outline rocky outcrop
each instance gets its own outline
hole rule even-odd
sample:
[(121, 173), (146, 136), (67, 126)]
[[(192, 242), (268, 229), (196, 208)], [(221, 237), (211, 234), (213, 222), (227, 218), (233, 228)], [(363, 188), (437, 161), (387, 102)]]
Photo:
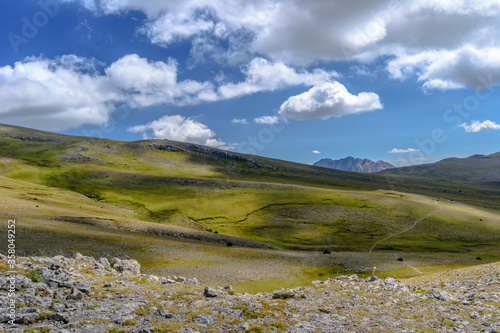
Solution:
[[(477, 266), (409, 280), (403, 282), (391, 277), (361, 277), (357, 275), (341, 276), (311, 282), (312, 286), (278, 290), (274, 292), (257, 294), (235, 293), (231, 287), (200, 286), (198, 279), (173, 276), (163, 277), (141, 273), (140, 265), (136, 260), (115, 258), (94, 258), (78, 254), (73, 258), (58, 256), (52, 258), (42, 257), (18, 258), (17, 274), (13, 278), (4, 271), (0, 275), (0, 331), (15, 332), (81, 332), (85, 333), (128, 332), (138, 333), (167, 332), (197, 333), (206, 332), (368, 332), (375, 331), (408, 332), (434, 331), (439, 332), (500, 332), (500, 313), (497, 308), (500, 303), (500, 263)], [(15, 297), (15, 316), (11, 316), (9, 289), (13, 289)]]
[(326, 159), (322, 159), (314, 163), (313, 165), (318, 166), (339, 170), (366, 173), (378, 172), (383, 170), (395, 168), (393, 165), (385, 161), (380, 160), (375, 162), (371, 160), (367, 159), (362, 159), (356, 158), (350, 157), (338, 160)]
[(88, 156), (84, 154), (72, 152), (67, 152), (69, 153), (64, 153), (59, 156), (59, 158), (69, 162), (78, 163), (87, 163), (106, 164), (113, 164), (113, 162), (90, 156)]

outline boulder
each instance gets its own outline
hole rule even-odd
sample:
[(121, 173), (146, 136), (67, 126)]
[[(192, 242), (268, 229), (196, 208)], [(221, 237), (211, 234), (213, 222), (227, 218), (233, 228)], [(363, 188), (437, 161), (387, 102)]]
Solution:
[(187, 279), (185, 282), (186, 284), (195, 285), (193, 286), (198, 286), (200, 285), (200, 281), (199, 283), (198, 279), (194, 278), (189, 278), (191, 279)]
[(211, 298), (217, 297), (219, 294), (217, 290), (207, 287), (204, 290), (204, 296)]
[(44, 266), (53, 271), (57, 270), (64, 267), (63, 266), (63, 265), (57, 262), (53, 261), (48, 261)]
[(212, 325), (214, 322), (213, 318), (210, 316), (205, 314), (201, 314), (201, 315), (196, 316), (193, 320), (195, 323), (203, 325)]
[(56, 312), (62, 312), (66, 311), (66, 308), (64, 304), (60, 303), (52, 303), (51, 308)]
[(23, 324), (33, 320), (38, 317), (39, 312), (41, 311), (36, 308), (24, 307), (26, 308), (20, 308), (16, 310), (16, 317), (14, 321), (15, 323), (19, 324)]
[(139, 275), (140, 273), (140, 265), (137, 261), (133, 259), (127, 260), (122, 260), (118, 258), (113, 258), (112, 261), (113, 265), (112, 265), (114, 269), (118, 271), (123, 273), (128, 272), (132, 273), (134, 275)]
[(68, 300), (73, 300), (78, 301), (83, 299), (83, 293), (79, 290), (76, 288), (72, 288), (71, 293), (65, 298)]
[(173, 314), (168, 311), (164, 309), (158, 309), (157, 312), (158, 315), (165, 318), (170, 319), (173, 317)]
[(90, 293), (90, 286), (89, 282), (76, 281), (75, 283), (74, 281), (74, 287), (83, 293), (88, 294)]
[(447, 301), (451, 299), (450, 295), (447, 292), (443, 291), (438, 291), (434, 293), (433, 296), (435, 299), (443, 301)]
[(99, 258), (98, 262), (103, 268), (107, 270), (111, 270), (111, 266), (107, 258), (102, 258), (104, 257), (100, 258)]
[(65, 324), (69, 323), (69, 318), (67, 314), (58, 313), (54, 313), (52, 316), (52, 319), (56, 321), (59, 321)]

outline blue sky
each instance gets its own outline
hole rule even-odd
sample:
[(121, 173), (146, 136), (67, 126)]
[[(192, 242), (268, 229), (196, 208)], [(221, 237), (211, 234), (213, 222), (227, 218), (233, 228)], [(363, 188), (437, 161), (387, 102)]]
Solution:
[(396, 165), (428, 163), (452, 156), (463, 157), (478, 153), (487, 154), (500, 151), (500, 88), (500, 3), (491, 0), (465, 1), (413, 0), (409, 1), (363, 0), (347, 1), (263, 0), (188, 0), (180, 2), (153, 0), (5, 0), (0, 3), (1, 22), (0, 85), (0, 122), (77, 135), (98, 136), (122, 140), (138, 140), (144, 138), (162, 138), (203, 144), (230, 150), (310, 164), (322, 158), (356, 157), (385, 160)]

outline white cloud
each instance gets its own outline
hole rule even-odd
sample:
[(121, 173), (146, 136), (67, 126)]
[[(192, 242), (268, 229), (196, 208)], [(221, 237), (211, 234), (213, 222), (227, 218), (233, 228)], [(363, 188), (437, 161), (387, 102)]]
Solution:
[(134, 54), (125, 56), (105, 68), (103, 75), (95, 69), (100, 65), (96, 60), (67, 55), (55, 59), (37, 58), (28, 58), (11, 66), (0, 67), (0, 115), (3, 122), (49, 130), (64, 130), (78, 127), (85, 124), (102, 125), (107, 123), (116, 105), (124, 103), (133, 108), (162, 104), (183, 105), (215, 100), (219, 99), (211, 83), (188, 80), (177, 81), (177, 65), (175, 61), (161, 62), (151, 62)]
[(312, 150), (312, 153), (315, 154), (320, 154), (320, 151), (316, 150)]
[(270, 125), (278, 123), (280, 119), (278, 116), (263, 116), (261, 117), (255, 118), (254, 121), (259, 124), (266, 124)]
[[(161, 104), (185, 105), (231, 98), (266, 91), (270, 92), (296, 85), (314, 86), (311, 90), (287, 100), (279, 111), (284, 115), (297, 118), (325, 118), (381, 108), (377, 95), (370, 93), (352, 95), (333, 79), (339, 77), (335, 71), (297, 69), (320, 61), (357, 60), (368, 62), (378, 58), (388, 59), (387, 70), (393, 79), (418, 79), (425, 90), (488, 87), (500, 79), (500, 2), (496, 0), (423, 0), (401, 1), (384, 0), (320, 1), (294, 0), (189, 0), (183, 1), (145, 0), (58, 0), (62, 2), (76, 2), (99, 15), (115, 15), (134, 10), (145, 12), (147, 19), (140, 30), (154, 43), (165, 46), (184, 39), (193, 43), (191, 53), (195, 63), (208, 56), (215, 60), (238, 64), (250, 62), (241, 68), (245, 78), (242, 82), (228, 83), (217, 88), (212, 83), (189, 80), (179, 81), (177, 77), (177, 63), (173, 60), (153, 62), (135, 55), (127, 55), (110, 65), (103, 74), (95, 71), (91, 60), (74, 56), (53, 60), (35, 58), (0, 68), (0, 114), (5, 122), (54, 130), (62, 130), (88, 124), (106, 124), (117, 103), (137, 107)], [(324, 82), (341, 87), (325, 89)], [(320, 95), (328, 96), (323, 102)]]
[(428, 79), (422, 86), (424, 90), (425, 91), (437, 89), (435, 90), (444, 90), (457, 89), (464, 88), (464, 85), (455, 82), (442, 80), (443, 79)]
[(248, 124), (248, 122), (245, 118), (241, 119), (234, 118), (232, 121), (232, 123), (241, 124), (246, 124), (244, 125)]
[(478, 121), (473, 121), (469, 126), (465, 123), (460, 124), (459, 126), (464, 128), (466, 132), (479, 132), (483, 130), (489, 129), (496, 130), (500, 130), (500, 124), (498, 124), (492, 121), (488, 120), (482, 122)]
[(113, 101), (120, 100), (121, 96), (118, 90), (109, 84), (108, 78), (87, 72), (93, 68), (93, 61), (73, 56), (67, 56), (52, 60), (40, 58), (31, 58), (23, 62), (16, 62), (13, 67), (9, 66), (0, 67), (0, 116), (3, 122), (50, 130), (62, 130), (88, 124), (99, 125), (107, 122), (111, 113), (114, 109)]
[(419, 81), (424, 81), (424, 89), (442, 89), (440, 90), (463, 88), (467, 86), (476, 89), (483, 89), (500, 79), (500, 48), (490, 47), (479, 49), (471, 45), (467, 45), (458, 49), (452, 50), (426, 51), (411, 55), (401, 54), (395, 59), (389, 62), (388, 67), (389, 72), (393, 78), (402, 79), (407, 78), (413, 75), (417, 75)]
[(312, 88), (308, 91), (296, 96), (291, 97), (281, 105), (279, 113), (285, 117), (300, 119), (310, 119), (317, 118), (326, 119), (332, 117), (338, 117), (349, 114), (354, 114), (383, 108), (376, 93), (363, 92), (356, 95), (350, 94), (344, 86), (337, 82), (329, 82)]
[(186, 142), (227, 149), (232, 148), (224, 142), (215, 138), (216, 133), (205, 125), (190, 118), (186, 118), (180, 115), (174, 115), (170, 116), (165, 116), (149, 123), (128, 128), (128, 131), (135, 133), (142, 133), (144, 138), (166, 139), (178, 141)]
[(282, 62), (271, 62), (262, 58), (254, 58), (243, 70), (245, 77), (245, 81), (237, 83), (229, 83), (221, 86), (218, 90), (222, 98), (232, 98), (264, 91), (273, 91), (294, 85), (314, 85), (329, 81), (338, 76), (336, 72), (328, 72), (320, 69), (316, 69), (310, 72), (304, 70), (298, 71), (293, 68), (288, 66)]
[(123, 91), (125, 100), (133, 107), (141, 107), (166, 103), (178, 105), (195, 104), (201, 101), (213, 101), (217, 99), (213, 85), (208, 82), (199, 82), (190, 80), (180, 81), (177, 80), (177, 63), (170, 58), (167, 63), (159, 61), (152, 62), (135, 54), (123, 56), (106, 69), (106, 73), (109, 78), (111, 84)]
[[(500, 65), (498, 55), (500, 51), (500, 2), (496, 0), (420, 0), (404, 1), (382, 0), (353, 0), (348, 2), (340, 0), (319, 1), (297, 0), (197, 0), (175, 1), (151, 0), (59, 0), (78, 2), (87, 8), (101, 14), (116, 14), (131, 10), (140, 10), (147, 14), (148, 19), (142, 30), (155, 43), (165, 45), (181, 39), (199, 40), (199, 38), (221, 40), (230, 46), (226, 48), (228, 59), (233, 54), (241, 61), (248, 59), (233, 51), (243, 49), (278, 62), (297, 65), (307, 65), (320, 60), (344, 60), (359, 59), (363, 61), (370, 61), (380, 56), (389, 56), (394, 58), (389, 70), (415, 73), (423, 83), (425, 89), (456, 89), (465, 85), (473, 88), (477, 87), (477, 77), (493, 72), (493, 79), (499, 80)], [(197, 56), (206, 52), (211, 56), (222, 53), (220, 48), (212, 48), (206, 43), (197, 43)], [(251, 90), (249, 86), (240, 86), (240, 91)], [(236, 31), (246, 31), (237, 38)]]
[(144, 27), (143, 32), (148, 35), (152, 42), (156, 44), (168, 44), (178, 39), (183, 39), (211, 30), (215, 29), (215, 23), (209, 19), (195, 13), (193, 8), (188, 8), (186, 12), (174, 13), (167, 13), (156, 20), (149, 23)]
[(392, 150), (388, 152), (391, 153), (403, 153), (418, 152), (419, 150), (420, 149), (411, 148), (405, 149), (401, 149), (395, 148), (393, 149)]
[[(69, 55), (55, 59), (37, 58), (29, 58), (24, 61), (15, 63), (13, 67), (9, 66), (0, 67), (0, 115), (3, 121), (14, 124), (50, 130), (64, 130), (81, 126), (85, 124), (102, 125), (107, 123), (116, 105), (125, 105), (135, 108), (167, 104), (179, 106), (232, 98), (261, 91), (270, 91), (287, 86), (305, 84), (310, 85), (330, 79), (337, 74), (320, 70), (306, 71), (298, 71), (281, 63), (273, 63), (261, 58), (254, 59), (247, 68), (245, 81), (238, 83), (223, 84), (218, 92), (212, 83), (189, 80), (179, 81), (177, 77), (177, 63), (172, 58), (165, 62), (159, 61), (150, 61), (135, 54), (130, 54), (122, 57), (99, 72), (96, 68), (105, 66), (95, 60)], [(262, 123), (274, 123), (273, 116), (256, 121)]]

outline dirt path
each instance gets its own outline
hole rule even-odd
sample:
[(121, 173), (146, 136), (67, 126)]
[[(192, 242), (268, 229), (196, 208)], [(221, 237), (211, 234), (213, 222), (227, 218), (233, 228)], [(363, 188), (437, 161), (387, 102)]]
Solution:
[(412, 269), (419, 274), (425, 274), (419, 270), (415, 267), (412, 266), (408, 264), (405, 265)]
[(402, 234), (413, 229), (419, 222), (428, 218), (433, 215), (437, 212), (441, 210), (442, 208), (438, 203), (437, 201), (433, 202), (438, 206), (438, 208), (429, 214), (417, 220), (413, 223), (413, 225), (406, 229), (401, 231), (394, 234), (391, 234), (384, 238), (374, 243), (371, 247), (368, 253), (372, 253), (372, 250), (379, 244), (387, 240), (392, 237), (401, 235)]

